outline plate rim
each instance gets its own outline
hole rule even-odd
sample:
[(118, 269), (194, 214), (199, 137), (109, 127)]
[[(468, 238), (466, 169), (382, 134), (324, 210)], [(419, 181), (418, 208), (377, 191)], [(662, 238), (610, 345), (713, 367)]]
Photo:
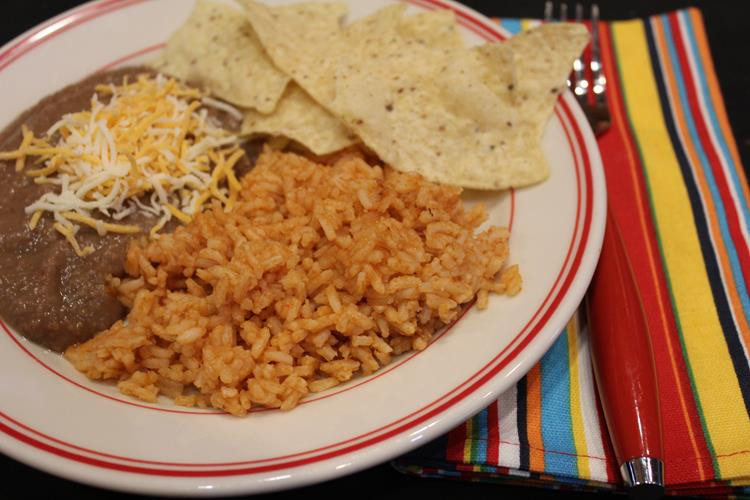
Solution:
[[(424, 432), (425, 441), (440, 435), (470, 416), (467, 408), (479, 410), (481, 406), (467, 397), (483, 388), (495, 397), (520, 379), (543, 355), (557, 338), (568, 319), (578, 307), (593, 274), (603, 238), (606, 207), (606, 191), (601, 160), (595, 138), (578, 104), (568, 90), (555, 110), (560, 120), (564, 122), (560, 112), (561, 107), (576, 135), (574, 140), (568, 138), (574, 160), (578, 161), (574, 141), (584, 161), (590, 183), (587, 203), (590, 215), (589, 224), (581, 229), (586, 232), (575, 249), (575, 237), (571, 249), (580, 258), (576, 268), (565, 271), (566, 263), (559, 273), (572, 281), (563, 292), (558, 290), (559, 304), (547, 308), (548, 319), (540, 322), (538, 331), (521, 339), (521, 346), (513, 347), (514, 351), (524, 347), (517, 353), (508, 355), (501, 360), (518, 361), (513, 372), (501, 377), (500, 373), (508, 366), (506, 362), (488, 377), (472, 384), (475, 388), (453, 405), (443, 409), (428, 411), (435, 425)], [(259, 492), (296, 487), (355, 472), (402, 454), (417, 446), (393, 441), (393, 445), (369, 450), (369, 454), (341, 471), (323, 467), (327, 459), (312, 463), (320, 469), (317, 474), (296, 473), (281, 481), (260, 484), (246, 472), (230, 476), (236, 479), (235, 483), (209, 490), (186, 489), (174, 481), (165, 481), (160, 485), (151, 481), (135, 484), (109, 480), (100, 476), (113, 472), (95, 465), (90, 467), (95, 474), (86, 474), (66, 467), (68, 460), (45, 465), (33, 460), (39, 450), (23, 450), (0, 442), (0, 449), (11, 457), (35, 467), (65, 478), (108, 488), (141, 493), (207, 495)], [(25, 31), (0, 48), (0, 71), (38, 45), (71, 28), (110, 12), (142, 3), (146, 0), (94, 0), (64, 12)], [(477, 26), (470, 29), (486, 39), (490, 36), (497, 40), (507, 37), (507, 33), (481, 13), (451, 0), (399, 0), (425, 8), (448, 8)], [(423, 421), (405, 423), (404, 428), (397, 428), (392, 437), (406, 432)], [(12, 435), (13, 431), (0, 421), (0, 431)], [(511, 348), (521, 334), (519, 333), (502, 352)], [(497, 358), (469, 377), (473, 379)], [(449, 399), (453, 389), (437, 400)], [(555, 294), (556, 283), (550, 290), (547, 298)], [(416, 411), (419, 413), (432, 406), (434, 402)], [(355, 451), (343, 452), (342, 456), (354, 455)], [(210, 471), (212, 476), (217, 476), (216, 471)], [(380, 442), (389, 442), (388, 436)]]

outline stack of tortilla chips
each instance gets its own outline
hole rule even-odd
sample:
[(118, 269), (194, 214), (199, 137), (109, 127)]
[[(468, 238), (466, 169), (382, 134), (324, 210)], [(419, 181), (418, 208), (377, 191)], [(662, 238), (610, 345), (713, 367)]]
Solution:
[(477, 189), (500, 189), (525, 186), (544, 180), (550, 173), (540, 146), (542, 134), (573, 63), (589, 39), (585, 27), (575, 24), (549, 24), (502, 42), (466, 47), (452, 11), (442, 10), (406, 15), (404, 5), (396, 4), (345, 25), (346, 5), (341, 3), (306, 3), (272, 7), (250, 0), (238, 0), (239, 7), (200, 0), (184, 25), (170, 38), (163, 56), (153, 64), (158, 70), (208, 89), (212, 94), (240, 108), (244, 112), (243, 134), (288, 138), (317, 155), (333, 153), (360, 144), (397, 170), (417, 172), (431, 181)]

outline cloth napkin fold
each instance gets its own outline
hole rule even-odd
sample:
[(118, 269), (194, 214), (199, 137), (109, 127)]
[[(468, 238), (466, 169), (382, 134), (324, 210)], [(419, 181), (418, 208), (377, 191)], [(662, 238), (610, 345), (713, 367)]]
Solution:
[[(711, 57), (701, 14), (697, 9), (686, 9), (645, 19), (599, 23), (603, 68), (608, 81), (608, 97), (613, 126), (599, 141), (606, 174), (610, 206), (620, 226), (641, 294), (656, 355), (664, 433), (666, 479), (670, 493), (723, 495), (750, 493), (750, 458), (750, 219), (748, 184), (730, 128)], [(587, 335), (581, 312), (577, 314), (544, 358), (518, 384), (479, 414), (439, 439), (393, 462), (400, 471), (421, 475), (545, 485), (558, 488), (613, 489), (621, 482), (595, 392)], [(501, 19), (500, 24), (513, 33), (534, 25), (539, 21)]]

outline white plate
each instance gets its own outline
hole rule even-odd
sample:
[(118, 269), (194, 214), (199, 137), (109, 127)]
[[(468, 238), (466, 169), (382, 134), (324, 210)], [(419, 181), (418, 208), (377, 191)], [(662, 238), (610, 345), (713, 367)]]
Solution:
[[(606, 196), (602, 167), (595, 140), (574, 98), (568, 92), (560, 101), (542, 142), (551, 167), (551, 178), (540, 185), (511, 193), (477, 196), (487, 203), (493, 224), (512, 224), (511, 261), (520, 264), (525, 289), (516, 298), (492, 297), (488, 311), (469, 310), (460, 321), (419, 354), (405, 355), (374, 375), (311, 398), (291, 412), (263, 411), (242, 419), (220, 414), (172, 406), (168, 400), (152, 406), (126, 398), (110, 385), (87, 380), (58, 355), (37, 347), (2, 325), (0, 337), (0, 451), (51, 474), (103, 487), (151, 494), (218, 495), (275, 490), (317, 482), (366, 468), (404, 453), (451, 429), (484, 407), (527, 372), (549, 348), (582, 299), (596, 264), (603, 233)], [(23, 34), (0, 49), (0, 86), (3, 90), (0, 124), (6, 124), (42, 97), (97, 70), (137, 62), (154, 55), (186, 17), (193, 3), (182, 0), (103, 0), (81, 6)], [(467, 41), (477, 43), (506, 36), (493, 22), (468, 8), (442, 0), (412, 0), (410, 10), (449, 8), (457, 12)], [(350, 19), (359, 17), (387, 4), (389, 0), (350, 0)]]

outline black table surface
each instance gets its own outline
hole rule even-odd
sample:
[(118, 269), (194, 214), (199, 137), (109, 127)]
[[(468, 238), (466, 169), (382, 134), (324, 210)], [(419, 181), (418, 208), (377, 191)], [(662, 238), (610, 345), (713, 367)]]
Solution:
[[(750, 38), (747, 20), (749, 1), (700, 0), (598, 0), (603, 19), (618, 19), (645, 16), (691, 6), (699, 7), (703, 14), (716, 69), (732, 126), (745, 170), (750, 164), (750, 66), (746, 61)], [(382, 464), (346, 477), (295, 490), (260, 496), (273, 499), (294, 498), (304, 495), (341, 496), (355, 495), (360, 499), (401, 498), (421, 496), (431, 499), (466, 497), (477, 498), (522, 497), (549, 498), (594, 496), (533, 488), (435, 479), (425, 479), (406, 476), (397, 472), (388, 464)], [(131, 495), (111, 492), (71, 482), (36, 470), (0, 454), (0, 470), (6, 478), (4, 490), (0, 497), (33, 497), (39, 495), (49, 495), (53, 498), (138, 498)], [(84, 2), (78, 0), (3, 0), (3, 13), (0, 17), (0, 44), (4, 44), (22, 32), (47, 19)], [(516, 17), (540, 17), (543, 11), (544, 0), (489, 1), (467, 0), (463, 2), (488, 16)], [(587, 6), (594, 2), (583, 0), (582, 5)]]

